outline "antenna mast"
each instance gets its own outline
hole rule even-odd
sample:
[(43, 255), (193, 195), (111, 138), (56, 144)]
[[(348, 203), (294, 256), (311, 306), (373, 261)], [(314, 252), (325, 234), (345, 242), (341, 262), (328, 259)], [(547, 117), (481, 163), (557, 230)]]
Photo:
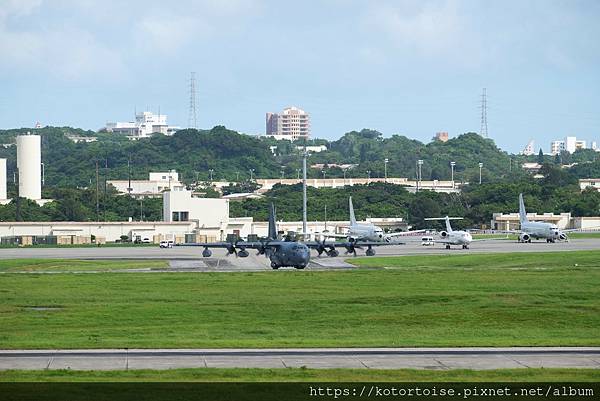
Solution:
[(483, 88), (482, 94), (481, 97), (481, 122), (480, 135), (485, 138), (488, 138), (488, 134), (487, 111), (487, 99), (486, 88)]
[(195, 76), (195, 72), (190, 72), (190, 84), (189, 88), (190, 92), (189, 105), (188, 128), (196, 129), (197, 127), (196, 101), (196, 95)]

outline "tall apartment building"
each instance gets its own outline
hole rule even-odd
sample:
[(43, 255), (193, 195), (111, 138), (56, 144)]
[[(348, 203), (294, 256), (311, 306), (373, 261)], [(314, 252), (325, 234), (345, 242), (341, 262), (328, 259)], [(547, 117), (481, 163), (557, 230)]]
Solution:
[(531, 140), (530, 140), (526, 146), (520, 153), (522, 155), (530, 156), (535, 154), (534, 143), (535, 143), (533, 139)]
[(435, 140), (443, 142), (447, 142), (449, 138), (448, 133), (449, 132), (437, 132), (434, 137), (434, 141)]
[(573, 153), (579, 149), (586, 149), (586, 140), (577, 140), (577, 138), (573, 136), (568, 136), (561, 140), (556, 140), (551, 142), (551, 154), (555, 155), (559, 154), (563, 151), (568, 151), (566, 152)]
[(181, 127), (171, 126), (167, 125), (167, 116), (163, 114), (156, 115), (151, 112), (145, 111), (146, 112), (136, 113), (135, 118), (135, 122), (111, 122), (106, 124), (106, 131), (125, 135), (131, 139), (136, 139), (148, 137), (155, 133), (160, 133), (166, 135), (172, 135)]
[(286, 108), (280, 113), (266, 113), (266, 135), (279, 140), (285, 139), (293, 141), (302, 138), (308, 139), (310, 136), (310, 118), (307, 112), (294, 106)]

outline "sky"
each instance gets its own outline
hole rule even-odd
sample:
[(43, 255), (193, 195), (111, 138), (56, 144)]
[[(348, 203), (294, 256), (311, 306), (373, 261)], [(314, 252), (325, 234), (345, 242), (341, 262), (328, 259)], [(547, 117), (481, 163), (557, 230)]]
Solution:
[(480, 107), (482, 88), (487, 88), (488, 134), (501, 148), (518, 153), (532, 139), (547, 152), (551, 140), (573, 135), (585, 140), (600, 140), (600, 2), (593, 0), (486, 1), (368, 0), (275, 1), (259, 0), (181, 0), (169, 2), (153, 0), (0, 0), (0, 128), (31, 127), (38, 121), (43, 125), (71, 126), (97, 130), (110, 121), (131, 121), (135, 110), (166, 113), (170, 124), (188, 127), (190, 71), (196, 73), (198, 127), (207, 129), (219, 124), (244, 133), (265, 133), (265, 112), (277, 112), (292, 104), (310, 112), (313, 137), (336, 139), (348, 131), (373, 128), (387, 136), (399, 134), (427, 142), (439, 131), (447, 131), (452, 138), (465, 132), (480, 132)]

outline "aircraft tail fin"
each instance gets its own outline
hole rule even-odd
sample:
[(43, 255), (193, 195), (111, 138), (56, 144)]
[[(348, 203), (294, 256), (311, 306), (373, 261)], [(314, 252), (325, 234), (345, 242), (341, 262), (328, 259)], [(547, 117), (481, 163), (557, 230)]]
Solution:
[(270, 208), (269, 212), (268, 229), (268, 238), (272, 240), (276, 240), (277, 238), (276, 217), (275, 211), (275, 207), (273, 203), (272, 202)]
[(444, 220), (445, 220), (446, 227), (446, 231), (449, 233), (453, 231), (450, 223), (450, 219), (447, 215)]
[(519, 195), (519, 211), (520, 223), (522, 224), (526, 222), (528, 222), (527, 216), (524, 204), (523, 195), (521, 192)]
[(353, 205), (352, 201), (352, 197), (349, 197), (349, 206), (350, 222), (350, 226), (353, 226), (357, 224), (356, 221)]

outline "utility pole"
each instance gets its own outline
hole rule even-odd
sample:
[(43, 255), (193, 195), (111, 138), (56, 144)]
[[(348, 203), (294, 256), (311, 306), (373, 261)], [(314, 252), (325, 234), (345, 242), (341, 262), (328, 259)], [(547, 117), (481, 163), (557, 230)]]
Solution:
[(386, 157), (384, 160), (384, 177), (385, 177), (384, 179), (387, 184), (387, 165), (389, 161), (388, 157), (387, 159)]
[(451, 177), (452, 185), (453, 189), (455, 187), (454, 176), (454, 168), (456, 164), (457, 163), (453, 162), (454, 161), (450, 162), (451, 170)]
[(420, 186), (421, 188), (422, 174), (422, 170), (423, 160), (419, 159), (418, 162), (418, 177), (417, 192), (419, 188)]
[(480, 162), (479, 165), (479, 184), (483, 183), (482, 182), (482, 171), (483, 163)]
[(307, 155), (306, 146), (305, 144), (303, 155), (303, 237), (306, 241), (307, 231), (307, 187), (306, 183), (307, 177)]
[(99, 164), (97, 159), (96, 162), (96, 213), (97, 221), (101, 220), (99, 218), (100, 211), (99, 206)]

